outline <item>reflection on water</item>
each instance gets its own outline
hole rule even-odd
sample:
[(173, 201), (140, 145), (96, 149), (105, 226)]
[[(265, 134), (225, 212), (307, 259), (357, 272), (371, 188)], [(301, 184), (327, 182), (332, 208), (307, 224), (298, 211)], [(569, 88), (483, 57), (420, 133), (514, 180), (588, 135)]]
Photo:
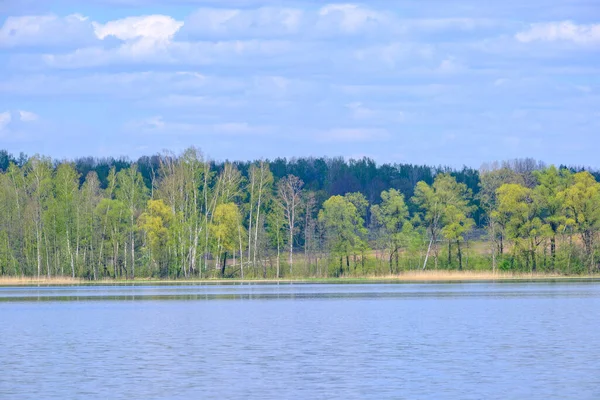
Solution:
[(171, 285), (91, 286), (0, 287), (0, 301), (76, 301), (99, 300), (230, 300), (298, 299), (385, 298), (462, 297), (519, 297), (570, 296), (581, 297), (598, 295), (597, 283), (546, 283), (535, 282), (516, 284), (491, 283), (437, 284), (347, 284), (343, 285), (325, 284), (249, 284), (227, 285)]
[(507, 399), (600, 399), (600, 334), (600, 286), (596, 283), (529, 283), (509, 284), (479, 283), (475, 284), (305, 285), (115, 286), (0, 288), (0, 399), (99, 399), (280, 398)]

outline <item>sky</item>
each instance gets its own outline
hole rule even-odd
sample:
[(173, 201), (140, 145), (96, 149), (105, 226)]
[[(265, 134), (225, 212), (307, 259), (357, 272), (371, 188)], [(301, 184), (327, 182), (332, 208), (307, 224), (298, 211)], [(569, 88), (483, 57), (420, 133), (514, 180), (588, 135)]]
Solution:
[(200, 148), (209, 158), (237, 160), (302, 156), (370, 157), (381, 163), (389, 162), (478, 167), (485, 162), (530, 156), (551, 163), (600, 167), (600, 8), (597, 0), (423, 0), (415, 1), (373, 0), (362, 3), (331, 3), (313, 0), (85, 0), (0, 0), (0, 149), (65, 158), (84, 156), (126, 156), (133, 158), (166, 150), (178, 152), (192, 145)]

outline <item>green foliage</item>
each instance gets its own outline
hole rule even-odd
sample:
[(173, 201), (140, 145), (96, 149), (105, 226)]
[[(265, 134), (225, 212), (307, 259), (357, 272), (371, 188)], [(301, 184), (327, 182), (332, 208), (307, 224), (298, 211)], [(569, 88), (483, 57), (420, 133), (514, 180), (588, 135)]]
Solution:
[(372, 222), (376, 229), (379, 228), (383, 241), (389, 252), (389, 260), (390, 272), (393, 272), (393, 262), (395, 258), (395, 270), (399, 269), (400, 250), (402, 246), (408, 247), (407, 243), (412, 235), (412, 226), (407, 220), (409, 215), (408, 208), (405, 202), (404, 197), (401, 193), (394, 189), (380, 193), (382, 201), (380, 205), (371, 206)]
[(150, 252), (152, 261), (158, 266), (161, 275), (167, 275), (167, 246), (171, 238), (170, 231), (174, 218), (174, 214), (171, 209), (161, 200), (148, 200), (146, 211), (140, 215), (138, 222), (139, 226), (146, 234), (148, 244), (147, 248)]
[(324, 227), (329, 248), (332, 254), (339, 259), (339, 270), (338, 274), (341, 275), (350, 268), (350, 256), (352, 255), (355, 261), (357, 254), (362, 254), (367, 250), (368, 246), (365, 239), (367, 234), (367, 230), (364, 226), (364, 221), (355, 205), (347, 198), (340, 196), (333, 196), (323, 204), (323, 208), (319, 213), (318, 219), (322, 223)]
[(562, 202), (564, 211), (566, 215), (565, 226), (570, 228), (581, 236), (590, 267), (595, 263), (594, 256), (597, 234), (600, 227), (600, 185), (589, 172), (580, 172), (573, 176), (574, 183), (558, 194), (558, 199)]
[[(475, 208), (471, 204), (472, 194), (465, 184), (458, 183), (454, 176), (446, 174), (439, 174), (431, 186), (424, 182), (418, 182), (413, 201), (422, 210), (421, 217), (422, 222), (429, 232), (431, 246), (433, 244), (436, 269), (438, 265), (438, 250), (437, 246), (440, 234), (450, 242), (455, 242), (457, 246), (457, 256), (459, 269), (462, 269), (462, 262), (461, 243), (464, 239), (464, 235), (470, 231), (474, 225), (474, 220), (469, 216)], [(448, 264), (451, 264), (451, 243), (448, 247)]]
[(435, 259), (435, 268), (527, 272), (595, 273), (599, 270), (600, 185), (592, 173), (544, 166), (531, 160), (518, 160), (483, 168), (479, 171), (399, 165), (375, 165), (371, 160), (313, 159), (213, 163), (206, 161), (200, 151), (191, 147), (178, 156), (168, 153), (142, 158), (134, 163), (124, 160), (56, 162), (41, 156), (15, 158), (0, 152), (0, 275), (52, 276), (61, 275), (98, 279), (108, 277), (124, 279), (153, 276), (176, 278), (221, 276), (248, 277), (350, 276), (392, 274), (432, 267), (426, 260)]
[(240, 223), (240, 215), (237, 205), (233, 203), (225, 203), (217, 206), (213, 216), (213, 222), (210, 227), (210, 229), (214, 238), (216, 249), (221, 252), (234, 252), (239, 236), (238, 227)]

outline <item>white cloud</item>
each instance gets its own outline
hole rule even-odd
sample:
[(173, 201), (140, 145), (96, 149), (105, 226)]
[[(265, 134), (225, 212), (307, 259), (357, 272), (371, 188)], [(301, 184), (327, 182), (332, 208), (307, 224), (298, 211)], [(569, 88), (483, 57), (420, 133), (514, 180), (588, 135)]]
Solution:
[(38, 120), (39, 116), (32, 112), (21, 110), (14, 112), (8, 110), (0, 113), (0, 138), (4, 139), (8, 139), (11, 141), (18, 141), (22, 140), (28, 135), (26, 130), (25, 125)]
[(465, 18), (411, 19), (399, 19), (397, 15), (387, 11), (374, 10), (363, 5), (353, 4), (328, 4), (315, 11), (309, 11), (298, 8), (280, 7), (273, 6), (250, 9), (201, 8), (192, 13), (186, 20), (181, 32), (190, 36), (222, 36), (255, 37), (300, 34), (310, 37), (316, 36), (361, 33), (367, 31), (377, 31), (395, 34), (411, 31), (426, 32), (449, 30), (461, 30), (466, 31), (493, 26), (497, 23), (487, 19)]
[(366, 107), (360, 102), (356, 102), (345, 105), (351, 112), (353, 118), (358, 119), (369, 119), (375, 116), (376, 112)]
[[(349, 109), (352, 118), (356, 120), (368, 121), (372, 125), (382, 126), (391, 123), (396, 124), (405, 122), (405, 113), (401, 109), (401, 105), (390, 102), (388, 102), (377, 104), (373, 104), (374, 107), (368, 107), (360, 102), (355, 102), (346, 105), (346, 108)], [(386, 137), (386, 133), (382, 135), (376, 136), (381, 138)]]
[(518, 41), (526, 43), (537, 41), (544, 41), (548, 42), (559, 41), (570, 41), (579, 44), (593, 44), (600, 43), (600, 24), (590, 24), (586, 25), (573, 23), (572, 21), (563, 21), (561, 22), (555, 22), (531, 24), (528, 30), (517, 33), (515, 37)]
[(434, 54), (434, 48), (432, 45), (423, 43), (394, 42), (386, 44), (372, 46), (354, 51), (354, 57), (360, 61), (368, 64), (379, 65), (383, 64), (390, 68), (395, 68), (400, 65), (415, 65), (431, 59)]
[(458, 73), (466, 70), (466, 67), (462, 63), (458, 61), (453, 57), (448, 57), (441, 62), (438, 68), (438, 72), (446, 74)]
[(81, 95), (108, 96), (114, 99), (139, 99), (164, 98), (168, 95), (178, 94), (209, 95), (220, 93), (238, 92), (247, 88), (250, 83), (237, 78), (230, 78), (221, 76), (203, 75), (193, 71), (165, 72), (145, 72), (93, 73), (84, 75), (59, 73), (52, 75), (48, 74), (20, 75), (0, 79), (0, 95), (35, 96), (77, 96)]
[(381, 140), (389, 138), (389, 133), (386, 129), (372, 128), (335, 128), (323, 132), (319, 132), (317, 136), (317, 140), (328, 142), (362, 142), (374, 140)]
[(467, 18), (438, 18), (436, 19), (415, 19), (401, 20), (400, 24), (410, 30), (431, 31), (457, 30), (464, 31), (469, 31), (481, 28), (485, 28), (495, 26), (499, 22), (487, 19)]
[[(99, 44), (108, 37), (112, 37), (135, 44), (129, 46), (133, 49), (141, 47), (151, 47), (158, 42), (170, 41), (185, 23), (165, 15), (134, 16), (102, 23), (94, 22), (79, 14), (74, 14), (64, 17), (51, 14), (18, 17), (8, 17), (0, 30), (0, 47), (33, 46), (64, 45), (88, 45)], [(79, 51), (88, 49), (84, 48)]]
[(183, 26), (183, 22), (177, 21), (169, 16), (159, 15), (151, 15), (147, 16), (129, 17), (122, 19), (110, 21), (104, 24), (92, 23), (97, 39), (103, 40), (109, 37), (114, 37), (124, 42), (117, 47), (107, 48), (100, 45), (80, 48), (70, 53), (54, 54), (46, 54), (42, 56), (43, 62), (48, 66), (60, 68), (76, 68), (106, 65), (117, 63), (148, 62), (171, 63), (175, 62), (170, 51), (172, 44), (172, 39), (176, 32)]
[(271, 128), (264, 126), (255, 126), (250, 124), (246, 122), (238, 123), (240, 122), (231, 122), (225, 123), (215, 124), (211, 126), (212, 130), (218, 134), (233, 135), (251, 135), (264, 134), (269, 132)]
[(156, 40), (149, 38), (142, 38), (137, 40), (129, 41), (116, 48), (89, 47), (65, 54), (43, 56), (44, 63), (51, 67), (69, 69), (117, 64), (137, 64), (146, 63), (166, 65), (208, 65), (220, 63), (225, 64), (243, 59), (247, 62), (251, 60), (258, 62), (273, 62), (272, 58), (264, 58), (286, 53), (291, 49), (290, 42), (275, 40), (244, 40), (188, 42), (182, 42), (166, 40)]
[(367, 28), (375, 28), (389, 24), (390, 18), (385, 14), (360, 5), (352, 4), (330, 4), (323, 7), (319, 10), (319, 15), (321, 19), (322, 26), (335, 26), (345, 33), (355, 33)]
[(0, 131), (2, 131), (10, 124), (12, 117), (11, 119), (11, 114), (9, 111), (5, 111), (5, 112), (0, 113)]
[[(15, 55), (14, 62), (34, 65), (35, 59), (44, 66), (65, 69), (87, 68), (123, 64), (198, 65), (239, 62), (242, 57), (247, 64), (251, 61), (272, 64), (277, 61), (271, 57), (284, 54), (296, 61), (301, 57), (308, 63), (316, 63), (332, 57), (331, 49), (324, 41), (311, 39), (349, 34), (382, 34), (388, 37), (411, 30), (435, 30), (449, 28), (470, 29), (478, 26), (478, 22), (467, 18), (419, 20), (399, 20), (395, 14), (355, 4), (329, 4), (313, 11), (275, 6), (250, 9), (232, 9), (200, 8), (182, 22), (168, 15), (152, 15), (132, 16), (103, 23), (89, 21), (86, 17), (75, 14), (62, 18), (55, 15), (9, 18), (0, 31), (0, 46), (14, 46), (25, 43), (38, 44), (54, 41), (85, 43), (74, 51), (49, 51), (45, 54)], [(385, 64), (391, 67), (412, 57), (421, 58), (431, 57), (432, 46), (426, 43), (406, 43), (395, 39), (389, 44), (372, 44), (353, 53), (345, 47), (334, 49), (336, 61), (353, 56), (368, 63)], [(299, 34), (304, 40), (281, 40), (283, 35)], [(118, 39), (121, 43), (110, 42), (110, 38)], [(204, 41), (193, 41), (199, 37), (205, 37)], [(209, 39), (219, 37), (219, 41)]]
[(209, 108), (207, 107), (218, 108), (220, 110), (227, 108), (238, 108), (247, 104), (248, 103), (238, 97), (230, 96), (216, 96), (194, 95), (171, 94), (164, 96), (156, 97), (149, 99), (145, 99), (137, 103), (147, 106), (163, 109), (167, 107), (179, 109), (190, 108), (198, 109), (198, 107)]
[(263, 126), (255, 125), (245, 122), (236, 122), (208, 123), (200, 121), (184, 121), (166, 120), (161, 116), (155, 116), (130, 122), (125, 125), (125, 129), (130, 132), (141, 133), (167, 135), (189, 135), (238, 136), (260, 135), (270, 133), (273, 129), (268, 126)]
[(160, 129), (165, 127), (165, 123), (162, 116), (154, 116), (156, 117), (151, 117), (143, 121), (142, 120), (142, 124), (147, 126), (148, 128), (155, 129)]
[(19, 113), (20, 120), (24, 122), (30, 122), (35, 121), (39, 119), (39, 116), (36, 114), (35, 113), (23, 110), (20, 110)]
[(185, 26), (182, 32), (192, 35), (226, 36), (239, 35), (245, 37), (288, 34), (298, 32), (303, 21), (304, 13), (301, 9), (268, 7), (249, 10), (203, 8), (199, 9), (190, 15), (186, 21)]
[(64, 17), (60, 17), (53, 14), (47, 15), (38, 15), (14, 17), (8, 17), (0, 29), (0, 47), (35, 46), (43, 45), (47, 46), (52, 45), (63, 45), (70, 44), (77, 45), (89, 43), (93, 43), (96, 39), (94, 36), (91, 22), (85, 17), (78, 14), (74, 14)]
[(165, 121), (162, 116), (154, 116), (143, 119), (131, 121), (125, 125), (125, 129), (132, 132), (140, 133), (163, 134), (173, 134), (191, 131), (195, 126), (192, 124), (186, 123)]
[(121, 40), (125, 41), (145, 38), (155, 40), (170, 40), (175, 34), (184, 24), (182, 21), (178, 21), (169, 16), (161, 15), (149, 15), (145, 16), (129, 17), (122, 19), (110, 21), (105, 24), (93, 23), (94, 31), (96, 35), (99, 39), (104, 39), (108, 36), (113, 36)]

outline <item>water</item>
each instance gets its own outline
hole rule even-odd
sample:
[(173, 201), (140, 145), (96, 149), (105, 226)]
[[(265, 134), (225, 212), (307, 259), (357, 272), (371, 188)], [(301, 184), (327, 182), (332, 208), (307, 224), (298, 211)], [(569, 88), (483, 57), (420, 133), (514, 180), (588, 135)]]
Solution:
[(175, 286), (23, 288), (0, 288), (0, 399), (208, 399), (253, 398), (268, 399), (329, 398), (352, 399), (600, 399), (600, 286), (596, 283), (525, 283), (513, 284), (473, 283), (469, 284)]

